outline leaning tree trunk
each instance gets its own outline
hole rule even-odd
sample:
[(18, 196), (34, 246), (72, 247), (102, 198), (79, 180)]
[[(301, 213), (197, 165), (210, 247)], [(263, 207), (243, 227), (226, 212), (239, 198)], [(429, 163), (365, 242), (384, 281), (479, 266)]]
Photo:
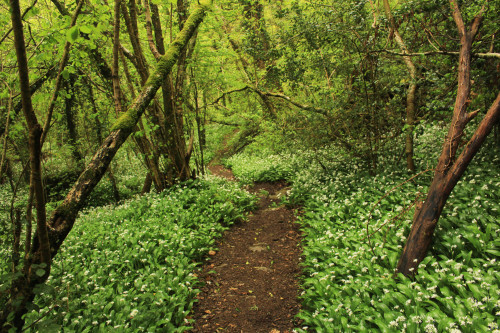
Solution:
[[(48, 242), (40, 242), (37, 238), (42, 236), (37, 229), (31, 249), (30, 261), (32, 265), (44, 263), (50, 264), (51, 259), (57, 254), (60, 247), (73, 226), (77, 215), (92, 191), (105, 173), (111, 161), (118, 150), (133, 131), (138, 121), (153, 98), (163, 81), (170, 72), (180, 54), (203, 19), (208, 7), (204, 5), (198, 5), (186, 22), (183, 29), (172, 43), (165, 54), (158, 63), (156, 69), (150, 76), (141, 91), (128, 110), (117, 120), (110, 133), (71, 189), (63, 202), (55, 210), (46, 226)], [(34, 298), (33, 290), (36, 285), (46, 281), (49, 274), (45, 274), (41, 277), (30, 271), (26, 271), (17, 279), (13, 283), (16, 287), (7, 308), (0, 313), (0, 332), (8, 331), (11, 327), (7, 320), (10, 312), (14, 312), (17, 319), (22, 321), (22, 316), (27, 312), (27, 306)], [(39, 200), (43, 202), (43, 194)], [(18, 1), (11, 0), (11, 4)], [(43, 245), (50, 245), (49, 249)]]
[(461, 47), (459, 58), (458, 89), (451, 125), (440, 155), (433, 180), (428, 191), (427, 198), (415, 215), (410, 233), (397, 266), (396, 272), (409, 276), (415, 275), (418, 265), (425, 257), (430, 245), (434, 231), (444, 206), (451, 192), (497, 121), (500, 119), (500, 92), (497, 97), (460, 155), (456, 157), (465, 126), (477, 115), (478, 111), (467, 113), (467, 107), (470, 102), (469, 97), (471, 83), (470, 78), (471, 49), (473, 41), (478, 31), (482, 18), (484, 7), (474, 19), (470, 30), (467, 29), (462, 19), (461, 13), (455, 0), (450, 0), (451, 7), (454, 19), (459, 31)]

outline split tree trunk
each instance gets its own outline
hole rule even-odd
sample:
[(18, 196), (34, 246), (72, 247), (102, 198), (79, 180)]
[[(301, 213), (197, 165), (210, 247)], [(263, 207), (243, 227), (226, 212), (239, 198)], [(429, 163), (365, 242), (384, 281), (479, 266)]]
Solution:
[[(149, 77), (140, 94), (134, 101), (126, 113), (121, 116), (113, 127), (111, 132), (97, 151), (89, 164), (82, 173), (67, 195), (63, 203), (58, 206), (47, 224), (39, 217), (37, 231), (34, 238), (29, 260), (31, 265), (45, 263), (50, 268), (51, 259), (57, 254), (60, 247), (73, 226), (77, 215), (88, 197), (105, 173), (111, 161), (118, 150), (133, 131), (137, 123), (164, 80), (171, 70), (180, 54), (203, 19), (207, 8), (201, 5), (196, 7), (186, 22), (183, 29), (177, 36), (163, 57), (159, 61), (155, 70)], [(22, 315), (27, 312), (27, 306), (35, 297), (33, 290), (37, 284), (45, 282), (48, 276), (48, 268), (42, 278), (30, 271), (26, 271), (17, 279), (13, 283), (12, 297), (6, 309), (2, 309), (0, 316), (0, 332), (6, 332), (14, 325), (19, 329), (23, 323)], [(19, 11), (19, 2), (15, 0), (10, 0), (13, 9), (13, 22), (19, 35), (16, 39), (16, 45), (24, 45), (24, 41)], [(35, 189), (37, 205), (43, 204), (43, 189), (38, 185)], [(31, 134), (39, 144), (40, 128), (39, 124)], [(31, 104), (29, 93), (29, 85), (24, 85), (22, 89), (26, 93), (26, 102)], [(21, 64), (24, 64), (24, 71), (27, 79), (26, 56), (20, 63), (20, 73), (22, 73)], [(9, 324), (7, 318), (12, 311), (15, 315), (14, 323)], [(33, 164), (31, 172), (36, 172), (37, 166)], [(32, 123), (37, 119), (30, 118)], [(19, 15), (15, 21), (15, 14)], [(41, 196), (38, 190), (42, 189)], [(32, 162), (36, 165), (36, 159)], [(41, 181), (37, 182), (41, 185)]]
[(500, 92), (497, 97), (460, 155), (456, 157), (465, 126), (477, 115), (478, 111), (467, 113), (467, 107), (470, 102), (469, 97), (471, 83), (470, 78), (471, 49), (473, 41), (478, 31), (482, 18), (484, 7), (474, 19), (470, 30), (467, 29), (462, 19), (461, 13), (455, 0), (449, 0), (454, 19), (459, 31), (461, 47), (459, 59), (458, 90), (449, 132), (444, 142), (433, 180), (428, 191), (427, 198), (421, 207), (415, 214), (411, 230), (396, 269), (396, 273), (401, 273), (407, 276), (415, 275), (419, 264), (425, 257), (429, 248), (434, 231), (444, 206), (451, 192), (463, 174), (467, 167), (494, 126), (500, 120)]

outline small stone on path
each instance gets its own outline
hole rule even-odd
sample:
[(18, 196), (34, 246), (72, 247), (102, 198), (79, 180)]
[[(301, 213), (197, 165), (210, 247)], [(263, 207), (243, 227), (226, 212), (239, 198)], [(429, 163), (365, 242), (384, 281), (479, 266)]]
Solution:
[(268, 250), (267, 244), (261, 243), (257, 243), (259, 244), (255, 244), (249, 247), (250, 250), (254, 252), (260, 252)]

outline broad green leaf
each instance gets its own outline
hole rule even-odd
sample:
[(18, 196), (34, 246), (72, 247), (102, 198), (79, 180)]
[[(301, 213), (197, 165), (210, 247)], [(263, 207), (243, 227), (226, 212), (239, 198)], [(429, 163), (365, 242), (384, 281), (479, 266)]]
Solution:
[(69, 79), (69, 72), (66, 67), (61, 74), (64, 79), (67, 80)]
[(87, 34), (90, 34), (93, 30), (91, 26), (86, 25), (82, 25), (81, 27), (80, 25), (80, 32)]
[(66, 35), (66, 40), (71, 43), (75, 42), (78, 39), (79, 35), (79, 27), (76, 25), (67, 30)]

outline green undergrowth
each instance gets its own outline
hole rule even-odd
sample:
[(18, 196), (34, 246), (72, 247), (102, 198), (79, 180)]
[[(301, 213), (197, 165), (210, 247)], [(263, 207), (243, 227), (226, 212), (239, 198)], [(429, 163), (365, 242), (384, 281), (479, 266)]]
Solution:
[[(67, 146), (63, 146), (60, 153), (56, 154), (51, 151), (46, 151), (47, 157), (43, 162), (44, 187), (47, 200), (46, 204), (47, 216), (50, 217), (52, 212), (63, 200), (77, 179), (81, 171), (74, 164), (71, 159), (71, 154)], [(12, 242), (12, 222), (11, 213), (14, 219), (19, 212), (20, 219), (24, 224), (28, 197), (28, 185), (20, 174), (20, 170), (14, 169), (13, 186), (7, 181), (0, 185), (0, 249)], [(111, 166), (121, 201), (129, 199), (140, 192), (143, 185), (146, 173), (139, 156), (132, 153), (131, 149), (123, 149), (118, 152)], [(109, 172), (107, 172), (91, 193), (86, 202), (86, 207), (96, 207), (116, 203)], [(37, 215), (34, 206), (31, 213), (35, 216)], [(12, 186), (16, 189), (16, 194), (13, 198), (13, 191)]]
[[(34, 307), (26, 317), (26, 326), (32, 331), (42, 332), (55, 331), (63, 327), (65, 332), (140, 332), (180, 332), (188, 329), (190, 321), (186, 318), (194, 303), (197, 281), (194, 271), (208, 250), (214, 246), (215, 239), (234, 222), (245, 218), (246, 212), (255, 206), (255, 197), (233, 184), (214, 177), (178, 185), (159, 194), (151, 194), (135, 198), (117, 206), (108, 206), (88, 210), (82, 213), (54, 261), (51, 275), (47, 284), (38, 289)], [(44, 317), (42, 321), (36, 322), (38, 318)]]
[(231, 169), (240, 182), (244, 184), (249, 184), (253, 182), (269, 182), (286, 179), (289, 179), (292, 174), (292, 168), (288, 163), (284, 163), (284, 157), (280, 155), (260, 156), (252, 155), (238, 154), (224, 161), (224, 165)]
[[(256, 156), (234, 156), (230, 162), (236, 176), (242, 179), (265, 178), (266, 168), (272, 170), (271, 175), (285, 175), (293, 184), (287, 203), (302, 206), (304, 213), (298, 218), (303, 230), (303, 248), (302, 309), (298, 316), (303, 322), (297, 332), (497, 332), (500, 324), (500, 178), (500, 157), (497, 148), (491, 139), (475, 158), (462, 179), (454, 189), (439, 221), (430, 253), (420, 266), (416, 279), (411, 280), (402, 276), (393, 277), (394, 270), (410, 229), (416, 199), (424, 200), (426, 191), (432, 177), (432, 172), (427, 172), (409, 181), (410, 175), (401, 164), (395, 163), (391, 154), (399, 151), (398, 147), (379, 159), (381, 169), (372, 177), (358, 161), (346, 158), (335, 148), (279, 154), (272, 157), (274, 164), (269, 168), (265, 157), (258, 157), (263, 163), (256, 166), (250, 161)], [(416, 141), (417, 164), (422, 171), (435, 165), (445, 129), (429, 125)]]

